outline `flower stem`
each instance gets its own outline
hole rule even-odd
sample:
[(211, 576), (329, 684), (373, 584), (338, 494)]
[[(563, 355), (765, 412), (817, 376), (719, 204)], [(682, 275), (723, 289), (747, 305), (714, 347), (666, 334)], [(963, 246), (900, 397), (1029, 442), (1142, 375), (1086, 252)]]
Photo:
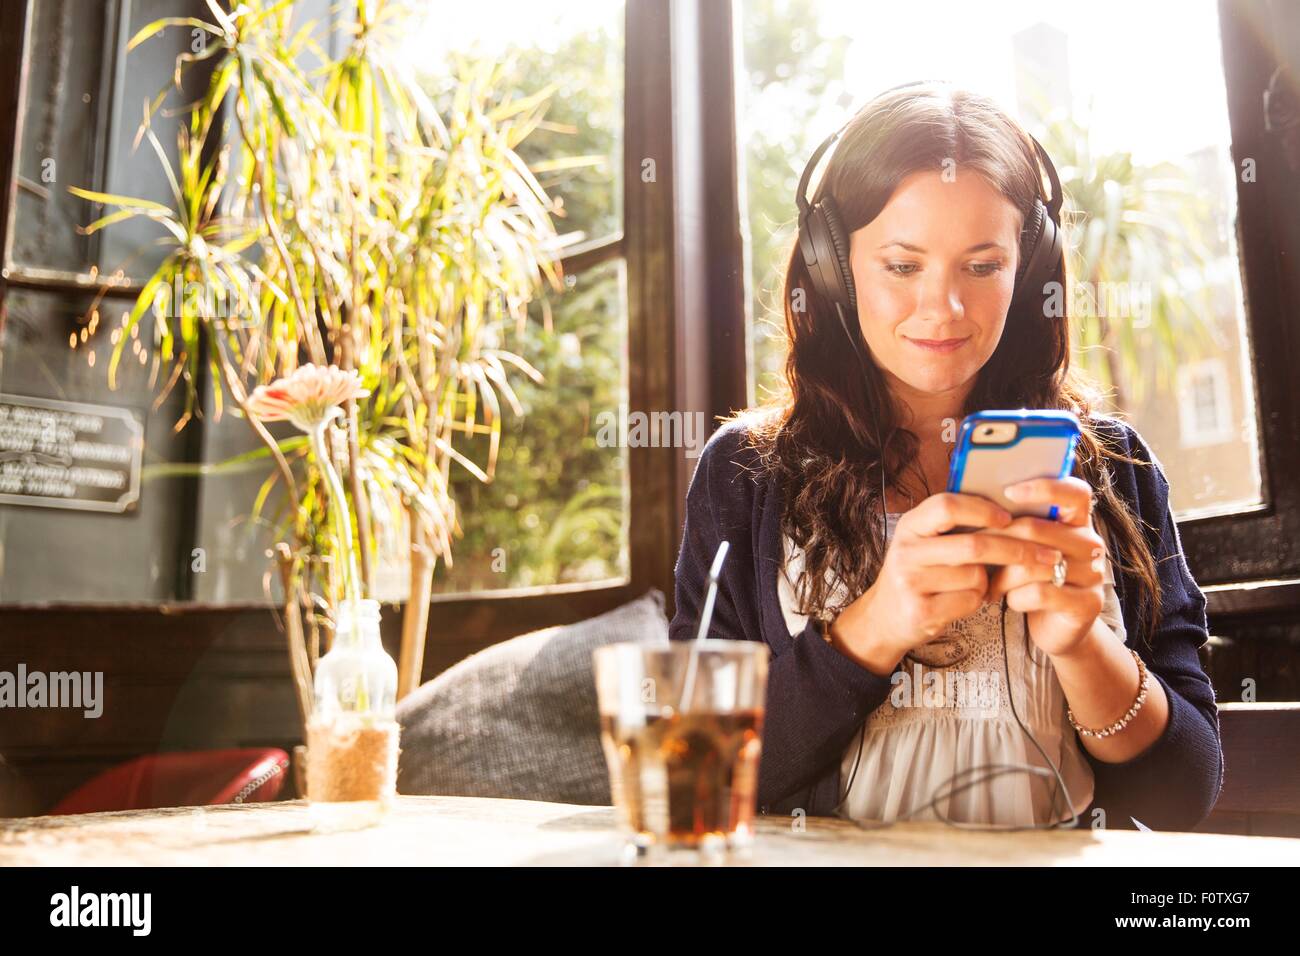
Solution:
[(350, 516), (343, 484), (334, 466), (328, 448), (327, 431), (334, 416), (327, 416), (310, 430), (311, 445), (319, 466), (330, 490), (329, 508), (343, 557), (341, 568), (344, 579), (345, 598), (355, 607), (360, 598)]

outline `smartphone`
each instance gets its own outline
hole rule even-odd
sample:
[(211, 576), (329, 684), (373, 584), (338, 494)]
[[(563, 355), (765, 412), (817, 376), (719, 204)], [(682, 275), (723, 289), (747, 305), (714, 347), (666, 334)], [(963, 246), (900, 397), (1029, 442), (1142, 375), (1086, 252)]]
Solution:
[[(1080, 428), (1077, 417), (1069, 411), (1016, 409), (982, 411), (967, 416), (962, 422), (950, 466), (948, 491), (982, 496), (1004, 508), (1014, 517), (1030, 515), (1056, 520), (1058, 513), (1057, 505), (1014, 502), (1002, 495), (1005, 486), (1035, 478), (1063, 478), (1071, 475)], [(958, 528), (953, 531), (971, 531), (975, 528)]]

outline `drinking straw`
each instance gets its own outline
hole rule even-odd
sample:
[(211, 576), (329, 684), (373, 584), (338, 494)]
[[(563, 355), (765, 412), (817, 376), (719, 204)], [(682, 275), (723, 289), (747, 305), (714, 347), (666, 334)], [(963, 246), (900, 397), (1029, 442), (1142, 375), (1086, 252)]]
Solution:
[(699, 643), (706, 636), (713, 611), (717, 593), (718, 581), (725, 558), (729, 548), (729, 541), (723, 540), (720, 544), (709, 573), (707, 594), (696, 637), (692, 643), (688, 661), (688, 668), (679, 705), (679, 713), (685, 711), (689, 705), (697, 664)]

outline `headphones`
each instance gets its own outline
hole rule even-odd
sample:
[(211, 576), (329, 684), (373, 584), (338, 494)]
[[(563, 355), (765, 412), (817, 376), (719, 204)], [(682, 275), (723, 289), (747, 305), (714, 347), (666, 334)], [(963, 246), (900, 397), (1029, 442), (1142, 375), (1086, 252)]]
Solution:
[[(850, 263), (848, 235), (833, 199), (829, 194), (811, 205), (805, 193), (813, 171), (821, 157), (850, 124), (851, 120), (825, 140), (813, 153), (801, 177), (796, 194), (799, 213), (798, 245), (815, 290), (839, 309), (842, 324), (844, 307), (856, 311), (856, 292)], [(1063, 254), (1064, 238), (1060, 223), (1062, 191), (1058, 174), (1046, 150), (1032, 135), (1026, 133), (1036, 150), (1051, 184), (1051, 196), (1046, 204), (1038, 196), (1021, 232), (1020, 253), (1011, 308), (1021, 304), (1033, 289), (1041, 290), (1053, 277)], [(886, 90), (871, 101), (903, 88), (924, 84), (930, 81), (912, 81)]]

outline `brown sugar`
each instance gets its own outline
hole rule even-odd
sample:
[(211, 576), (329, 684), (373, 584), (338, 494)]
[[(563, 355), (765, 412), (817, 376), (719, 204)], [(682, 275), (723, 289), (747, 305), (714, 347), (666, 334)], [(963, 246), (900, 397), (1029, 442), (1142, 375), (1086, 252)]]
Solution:
[(313, 802), (379, 801), (385, 805), (390, 804), (395, 796), (399, 748), (399, 726), (395, 720), (363, 721), (355, 716), (341, 715), (333, 717), (313, 717), (308, 726), (307, 754), (307, 797)]

